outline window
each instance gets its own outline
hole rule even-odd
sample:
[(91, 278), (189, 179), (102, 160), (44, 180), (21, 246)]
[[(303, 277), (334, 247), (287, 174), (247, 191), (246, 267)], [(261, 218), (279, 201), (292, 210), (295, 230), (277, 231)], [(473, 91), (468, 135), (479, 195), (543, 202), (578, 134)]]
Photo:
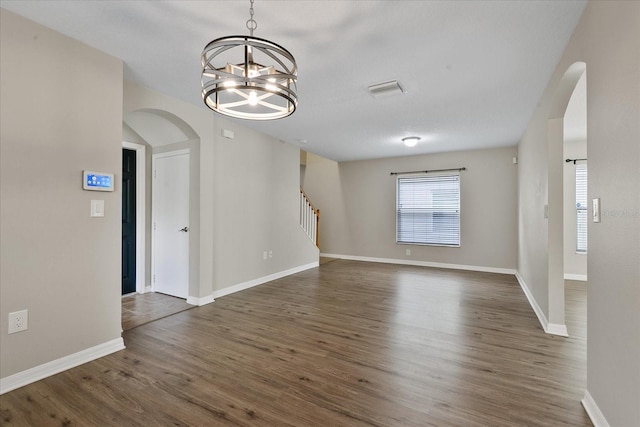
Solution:
[(587, 221), (588, 217), (587, 202), (587, 163), (582, 163), (575, 166), (576, 208), (576, 252), (581, 253), (587, 253)]
[(460, 179), (459, 174), (436, 176), (421, 176), (401, 177), (397, 178), (397, 206), (396, 243), (429, 245), (460, 246)]

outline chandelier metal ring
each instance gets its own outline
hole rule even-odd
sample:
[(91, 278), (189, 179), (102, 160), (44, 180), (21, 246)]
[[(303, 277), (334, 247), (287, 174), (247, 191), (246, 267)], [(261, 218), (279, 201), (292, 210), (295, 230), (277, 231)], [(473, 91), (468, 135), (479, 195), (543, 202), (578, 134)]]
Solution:
[(257, 28), (257, 24), (253, 17), (253, 0), (251, 0), (250, 17), (246, 24), (251, 36), (231, 36), (215, 39), (206, 45), (201, 56), (202, 74), (202, 95), (205, 105), (218, 113), (232, 117), (253, 120), (270, 120), (289, 116), (296, 110), (298, 102), (297, 92), (297, 65), (293, 56), (287, 49), (273, 42), (253, 36), (253, 30)]

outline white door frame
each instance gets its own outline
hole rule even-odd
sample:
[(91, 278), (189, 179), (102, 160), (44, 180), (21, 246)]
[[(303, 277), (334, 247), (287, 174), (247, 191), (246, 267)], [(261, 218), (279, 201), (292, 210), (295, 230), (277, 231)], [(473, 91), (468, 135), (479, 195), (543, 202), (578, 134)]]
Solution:
[[(187, 148), (185, 149), (180, 149), (156, 154), (152, 154), (152, 174), (155, 174), (155, 163), (157, 158), (169, 157), (187, 154), (189, 157), (190, 162), (191, 160), (190, 153), (191, 149)], [(152, 239), (151, 246), (152, 250), (151, 259), (151, 270), (152, 278), (155, 274), (155, 263), (154, 244), (153, 240), (155, 236), (154, 230), (152, 230)], [(152, 227), (156, 220), (155, 218), (154, 199), (152, 196)], [(187, 270), (190, 274), (191, 255), (191, 251), (189, 251)], [(190, 276), (187, 285), (187, 299), (189, 298), (190, 290)], [(152, 280), (151, 291), (155, 291), (154, 279)], [(189, 201), (189, 213), (188, 217), (191, 218), (191, 206)], [(189, 187), (191, 192), (191, 182), (189, 177)], [(152, 184), (152, 195), (155, 190)], [(189, 170), (189, 175), (192, 173)]]
[(140, 294), (150, 291), (150, 287), (146, 286), (146, 203), (146, 145), (124, 141), (122, 141), (122, 148), (128, 149), (136, 151), (136, 292)]

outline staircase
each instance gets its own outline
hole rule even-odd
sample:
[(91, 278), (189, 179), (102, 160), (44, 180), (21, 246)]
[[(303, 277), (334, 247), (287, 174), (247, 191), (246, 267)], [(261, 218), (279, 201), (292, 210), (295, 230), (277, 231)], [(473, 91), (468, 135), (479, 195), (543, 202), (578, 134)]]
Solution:
[(304, 191), (300, 188), (300, 224), (303, 229), (316, 246), (319, 248), (319, 225), (320, 211), (315, 208)]

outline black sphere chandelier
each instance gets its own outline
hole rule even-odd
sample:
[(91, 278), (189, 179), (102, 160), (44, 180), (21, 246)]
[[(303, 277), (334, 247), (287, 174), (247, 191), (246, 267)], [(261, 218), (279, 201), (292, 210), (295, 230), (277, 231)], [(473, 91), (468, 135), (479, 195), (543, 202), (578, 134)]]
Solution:
[(250, 18), (245, 25), (250, 32), (250, 36), (230, 36), (216, 39), (207, 44), (202, 53), (202, 97), (206, 105), (214, 111), (227, 116), (250, 120), (269, 120), (287, 117), (295, 111), (298, 101), (296, 92), (297, 66), (294, 58), (289, 51), (279, 45), (264, 39), (252, 37), (257, 24), (253, 17), (254, 13), (253, 6), (254, 0), (250, 0)]

